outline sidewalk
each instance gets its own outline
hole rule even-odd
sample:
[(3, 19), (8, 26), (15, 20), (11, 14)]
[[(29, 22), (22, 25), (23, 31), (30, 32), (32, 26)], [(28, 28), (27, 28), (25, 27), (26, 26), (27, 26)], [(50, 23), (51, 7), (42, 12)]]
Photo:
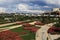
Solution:
[[(6, 31), (6, 30), (14, 29), (15, 28), (21, 27), (22, 25), (15, 25), (16, 26), (6, 27), (6, 28), (0, 28), (0, 32), (2, 32), (2, 31)], [(34, 24), (34, 22), (29, 23), (30, 24), (32, 23), (32, 24)], [(14, 24), (14, 23), (11, 23), (11, 24)], [(15, 22), (16, 23), (16, 22)]]
[(21, 25), (16, 25), (18, 26), (13, 26), (4, 28), (0, 28), (0, 32), (12, 29), (17, 28), (23, 26)]
[(52, 23), (48, 24), (41, 26), (41, 27), (36, 33), (36, 37), (35, 35), (36, 40), (47, 40), (48, 35), (47, 30), (55, 23)]
[(9, 25), (16, 24), (18, 22), (15, 22), (11, 23), (1, 24), (0, 27)]

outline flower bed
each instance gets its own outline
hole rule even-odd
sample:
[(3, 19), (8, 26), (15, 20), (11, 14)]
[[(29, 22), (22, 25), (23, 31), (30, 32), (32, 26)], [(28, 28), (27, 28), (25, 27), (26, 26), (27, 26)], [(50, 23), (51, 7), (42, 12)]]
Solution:
[(35, 33), (28, 30), (25, 30), (23, 26), (18, 28), (12, 29), (11, 30), (11, 31), (16, 32), (20, 35), (19, 36), (23, 38), (23, 40), (30, 40), (35, 39)]
[(48, 29), (48, 33), (53, 34), (60, 34), (60, 28), (52, 27)]
[(7, 31), (0, 32), (0, 40), (24, 40), (19, 36), (18, 35), (18, 34), (9, 30)]
[(43, 25), (45, 24), (39, 21), (36, 21), (35, 25)]
[(24, 27), (32, 27), (32, 25), (28, 23), (23, 24)]
[(24, 27), (25, 30), (31, 30), (31, 27)]
[(39, 29), (37, 28), (34, 27), (33, 29), (32, 27), (30, 31), (35, 32)]
[(51, 28), (48, 29), (48, 33), (55, 34), (60, 34), (60, 23), (58, 23), (54, 24)]
[(35, 27), (24, 27), (25, 30), (28, 30), (32, 32), (36, 32), (39, 28)]
[(53, 30), (56, 28), (49, 28), (48, 31), (48, 33), (53, 34), (57, 33)]

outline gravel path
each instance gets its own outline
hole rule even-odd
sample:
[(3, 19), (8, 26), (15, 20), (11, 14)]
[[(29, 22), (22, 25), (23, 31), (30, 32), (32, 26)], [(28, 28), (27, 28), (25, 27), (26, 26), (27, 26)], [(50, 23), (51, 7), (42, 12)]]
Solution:
[[(0, 28), (0, 32), (12, 29), (20, 27), (22, 27), (22, 25), (14, 25), (16, 26), (6, 27), (4, 28)], [(36, 22), (30, 22), (32, 23), (28, 23), (30, 24), (34, 24)]]
[(12, 29), (17, 28), (23, 26), (21, 25), (16, 25), (18, 26), (13, 26), (4, 28), (0, 28), (0, 32)]
[(0, 27), (10, 25), (17, 23), (18, 22), (15, 22), (11, 23), (1, 24)]
[[(46, 24), (46, 25), (41, 26), (41, 28), (36, 32), (36, 35), (35, 38), (36, 38), (36, 40), (48, 40), (46, 39), (48, 37), (50, 38), (51, 37), (51, 34), (50, 37), (48, 36), (49, 34), (47, 33), (47, 30), (55, 23)], [(10, 29), (14, 29), (14, 28), (22, 27), (22, 25), (16, 25), (16, 26), (6, 27), (6, 28), (0, 28), (0, 32), (2, 32), (2, 31), (10, 30)], [(28, 23), (34, 25), (35, 22)], [(9, 25), (14, 23), (10, 23), (10, 24), (4, 24), (4, 27), (5, 25)], [(54, 37), (53, 35), (52, 37)], [(16, 23), (16, 22), (15, 22)], [(56, 37), (56, 36), (55, 37)], [(51, 39), (50, 40), (51, 40)]]
[(60, 35), (56, 35), (58, 34), (54, 35), (48, 34), (50, 36), (51, 40), (58, 39), (60, 36)]
[(36, 40), (47, 40), (48, 35), (47, 30), (55, 23), (49, 23), (51, 24), (47, 24), (42, 26), (41, 27), (36, 33), (36, 38), (35, 36)]
[(28, 24), (34, 25), (34, 24), (36, 21), (32, 22)]

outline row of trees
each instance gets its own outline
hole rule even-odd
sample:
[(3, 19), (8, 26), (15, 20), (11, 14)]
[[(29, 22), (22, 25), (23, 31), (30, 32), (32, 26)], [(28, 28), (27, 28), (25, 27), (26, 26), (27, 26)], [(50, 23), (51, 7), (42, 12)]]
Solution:
[[(3, 19), (7, 18), (12, 22), (19, 21), (32, 20), (39, 20), (45, 23), (54, 22), (58, 21), (57, 19), (55, 20), (56, 17), (50, 17), (50, 15), (46, 17), (45, 18), (43, 14), (40, 18), (40, 16), (26, 16), (22, 15), (24, 16), (20, 15), (16, 15), (12, 14), (14, 15), (4, 15), (0, 16), (0, 21), (1, 23), (2, 21), (1, 20), (5, 21), (7, 21)], [(60, 18), (58, 19), (60, 20)], [(57, 13), (58, 13), (58, 12), (57, 11)], [(52, 12), (52, 14), (53, 14), (53, 13)], [(9, 19), (10, 18), (12, 19)], [(60, 21), (59, 21), (59, 22), (60, 22)]]

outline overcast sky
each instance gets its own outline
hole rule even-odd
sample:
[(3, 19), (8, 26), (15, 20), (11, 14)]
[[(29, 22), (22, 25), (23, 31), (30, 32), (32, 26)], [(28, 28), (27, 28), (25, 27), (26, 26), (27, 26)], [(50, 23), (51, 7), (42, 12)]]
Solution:
[(0, 0), (0, 12), (36, 12), (37, 13), (38, 12), (39, 13), (47, 11), (49, 11), (53, 8), (59, 7), (58, 8), (60, 7), (60, 0)]

